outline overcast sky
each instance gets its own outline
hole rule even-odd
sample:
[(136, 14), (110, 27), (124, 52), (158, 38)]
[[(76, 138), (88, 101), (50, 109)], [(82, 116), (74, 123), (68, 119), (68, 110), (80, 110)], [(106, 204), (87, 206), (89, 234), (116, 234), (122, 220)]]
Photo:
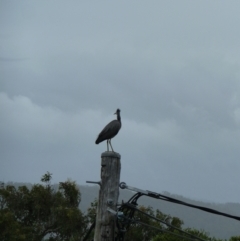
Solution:
[(106, 142), (95, 145), (95, 140), (98, 134), (107, 123), (116, 118), (113, 114), (117, 108), (121, 108), (122, 128), (119, 133), (112, 141), (113, 148), (121, 155), (121, 180), (132, 186), (157, 192), (165, 191), (194, 199), (218, 202), (240, 202), (240, 32), (240, 1), (188, 1), (184, 0), (148, 1), (22, 1), (1, 0), (0, 6), (0, 181), (28, 182), (39, 183), (42, 175), (48, 171), (53, 173), (53, 184), (70, 178), (85, 186), (86, 180), (100, 181), (101, 152), (106, 151)]

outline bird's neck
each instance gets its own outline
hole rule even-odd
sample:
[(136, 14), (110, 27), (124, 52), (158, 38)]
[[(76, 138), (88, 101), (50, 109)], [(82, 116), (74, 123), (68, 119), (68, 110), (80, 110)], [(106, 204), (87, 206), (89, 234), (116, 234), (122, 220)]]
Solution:
[(121, 118), (119, 113), (117, 113), (117, 119), (120, 123), (121, 122)]

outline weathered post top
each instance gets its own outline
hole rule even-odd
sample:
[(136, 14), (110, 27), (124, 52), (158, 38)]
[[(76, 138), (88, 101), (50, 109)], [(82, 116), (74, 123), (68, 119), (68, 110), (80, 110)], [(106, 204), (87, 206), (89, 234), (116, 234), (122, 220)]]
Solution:
[(122, 156), (118, 153), (110, 151), (106, 151), (101, 154), (102, 159), (104, 157), (109, 157), (116, 158), (120, 159), (121, 157)]
[(107, 211), (108, 207), (116, 211), (117, 209), (117, 205), (119, 193), (119, 187), (121, 166), (120, 157), (121, 157), (119, 153), (107, 151), (101, 154), (101, 184), (99, 192), (99, 197), (97, 210), (95, 232), (94, 237), (94, 241), (114, 241), (115, 225), (115, 218), (113, 214)]

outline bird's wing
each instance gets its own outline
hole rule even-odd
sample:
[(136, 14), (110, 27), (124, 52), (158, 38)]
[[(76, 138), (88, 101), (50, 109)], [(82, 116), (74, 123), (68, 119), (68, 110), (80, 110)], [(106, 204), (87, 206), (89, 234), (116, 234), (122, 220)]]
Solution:
[(99, 135), (99, 137), (101, 137), (105, 139), (107, 139), (111, 138), (116, 135), (121, 127), (121, 123), (119, 121), (115, 120), (111, 121), (108, 125), (106, 125)]

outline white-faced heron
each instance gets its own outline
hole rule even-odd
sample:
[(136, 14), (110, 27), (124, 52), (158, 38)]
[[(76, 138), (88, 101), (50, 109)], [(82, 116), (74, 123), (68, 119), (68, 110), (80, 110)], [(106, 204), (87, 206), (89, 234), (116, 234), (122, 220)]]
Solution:
[(108, 144), (110, 144), (112, 150), (114, 153), (114, 151), (111, 144), (111, 139), (116, 136), (119, 131), (121, 128), (121, 124), (120, 109), (117, 109), (116, 113), (113, 113), (117, 115), (117, 120), (114, 120), (112, 121), (107, 125), (105, 127), (100, 133), (97, 138), (95, 143), (98, 144), (103, 141), (107, 140), (107, 151), (109, 151), (109, 147)]

